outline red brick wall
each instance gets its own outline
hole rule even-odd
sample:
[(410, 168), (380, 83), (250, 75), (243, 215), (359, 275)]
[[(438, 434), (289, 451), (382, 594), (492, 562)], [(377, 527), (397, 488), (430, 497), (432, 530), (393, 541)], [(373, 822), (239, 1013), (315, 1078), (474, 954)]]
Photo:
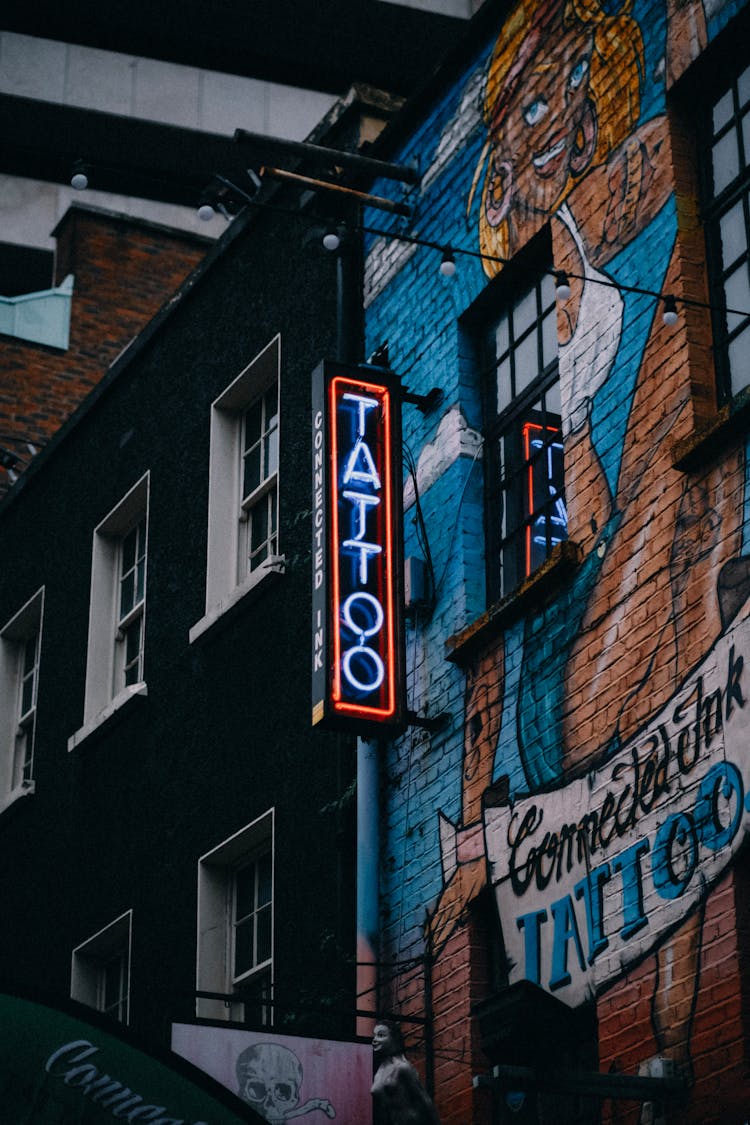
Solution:
[[(72, 272), (74, 279), (69, 348), (65, 351), (0, 335), (0, 444), (28, 459), (25, 447), (10, 439), (17, 438), (43, 445), (94, 387), (130, 340), (139, 333), (206, 253), (208, 242), (194, 236), (116, 215), (72, 206), (57, 228), (56, 285)], [(8, 481), (0, 470), (0, 490)]]
[[(491, 1118), (491, 1098), (487, 1090), (473, 1090), (472, 1075), (489, 1073), (490, 1062), (481, 1050), (478, 1021), (471, 1017), (472, 1004), (487, 996), (488, 987), (487, 948), (482, 925), (470, 914), (466, 921), (455, 931), (432, 968), (430, 981), (426, 982), (422, 964), (398, 976), (381, 994), (381, 1008), (399, 1013), (408, 1057), (425, 1081), (427, 1076), (427, 1053), (432, 1052), (434, 1083), (434, 1099), (442, 1125), (489, 1125)], [(431, 1042), (427, 1044), (423, 1023), (410, 1023), (410, 1017), (422, 1022), (432, 1003)]]
[[(672, 1105), (666, 1120), (674, 1125), (728, 1125), (745, 1121), (750, 1100), (750, 1068), (747, 1055), (748, 1011), (748, 875), (746, 863), (731, 871), (707, 899), (701, 930), (700, 979), (692, 1010), (691, 1058), (685, 1072), (690, 1088), (689, 1106)], [(651, 1016), (657, 958), (651, 956), (598, 1000), (600, 1071), (616, 1070), (634, 1075), (641, 1060), (660, 1053), (660, 1044), (656, 1043)], [(680, 956), (678, 944), (671, 970), (674, 982), (674, 1008), (693, 997), (694, 974), (688, 956)], [(639, 1108), (620, 1101), (614, 1108), (608, 1101), (604, 1106), (602, 1125), (637, 1125)]]

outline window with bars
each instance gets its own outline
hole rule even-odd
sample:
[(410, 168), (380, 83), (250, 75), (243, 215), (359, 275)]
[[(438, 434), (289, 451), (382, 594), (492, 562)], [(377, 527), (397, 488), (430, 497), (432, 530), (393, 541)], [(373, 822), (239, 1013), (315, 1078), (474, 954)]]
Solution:
[(233, 990), (241, 992), (256, 1009), (256, 1015), (264, 1025), (268, 1021), (268, 1013), (264, 1003), (270, 999), (272, 940), (272, 865), (271, 854), (268, 850), (234, 873), (232, 890), (233, 900), (232, 942)]
[(257, 354), (212, 403), (210, 419), (210, 454), (209, 465), (205, 615), (191, 627), (189, 635), (192, 643), (251, 592), (255, 598), (284, 572), (285, 560), (280, 553), (279, 512), (280, 469), (279, 454), (281, 373), (281, 338), (277, 335)]
[(274, 382), (265, 392), (253, 401), (241, 417), (241, 497), (239, 517), (240, 522), (238, 575), (241, 580), (277, 552), (278, 396), (278, 383)]
[[(198, 869), (198, 912), (197, 1013), (200, 1017), (241, 1021), (260, 1026), (272, 1024), (274, 917), (273, 881), (273, 814), (271, 810), (201, 857)], [(200, 993), (219, 994), (217, 997)]]
[(41, 642), (43, 590), (40, 590), (0, 631), (0, 753), (0, 804), (15, 794), (29, 791), (32, 786)]
[(13, 774), (13, 786), (30, 781), (32, 773), (34, 733), (36, 715), (40, 638), (40, 634), (37, 630), (26, 637), (20, 646), (20, 663), (18, 718), (18, 731), (16, 739)]
[(557, 344), (556, 299), (552, 275), (540, 272), (506, 297), (503, 310), (483, 332), (481, 355), (484, 375), (484, 413), (488, 586), (490, 602), (509, 595), (548, 558), (553, 547), (567, 537)]
[(710, 160), (702, 162), (705, 176), (704, 202), (714, 314), (714, 328), (719, 404), (725, 403), (750, 384), (750, 65), (725, 82), (722, 91), (712, 99), (705, 129)]
[(83, 726), (68, 739), (68, 749), (72, 750), (115, 711), (145, 693), (145, 630), (147, 571), (149, 476), (147, 472), (93, 531), (92, 566)]
[(125, 952), (121, 952), (105, 961), (100, 965), (98, 973), (98, 1009), (120, 1022), (126, 1022), (127, 1003), (128, 997), (127, 964), (127, 956)]
[(114, 662), (115, 694), (123, 687), (139, 682), (143, 677), (143, 647), (147, 529), (145, 516), (119, 541), (119, 581), (118, 618), (116, 626), (116, 658)]

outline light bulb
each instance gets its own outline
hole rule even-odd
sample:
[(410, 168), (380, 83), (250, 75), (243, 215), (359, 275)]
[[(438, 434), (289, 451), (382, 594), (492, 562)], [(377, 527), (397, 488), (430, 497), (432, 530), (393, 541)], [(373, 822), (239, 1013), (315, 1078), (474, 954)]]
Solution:
[(441, 275), (447, 278), (452, 278), (456, 272), (456, 265), (452, 250), (447, 247), (443, 252), (443, 256), (439, 268)]
[(334, 230), (328, 230), (323, 237), (323, 245), (325, 249), (331, 252), (335, 251), (339, 248), (341, 241), (339, 234)]
[(567, 300), (571, 294), (571, 290), (567, 274), (563, 271), (557, 271), (555, 277), (556, 296), (562, 301)]
[(678, 313), (675, 298), (669, 294), (664, 299), (663, 323), (667, 326), (672, 326), (678, 321)]

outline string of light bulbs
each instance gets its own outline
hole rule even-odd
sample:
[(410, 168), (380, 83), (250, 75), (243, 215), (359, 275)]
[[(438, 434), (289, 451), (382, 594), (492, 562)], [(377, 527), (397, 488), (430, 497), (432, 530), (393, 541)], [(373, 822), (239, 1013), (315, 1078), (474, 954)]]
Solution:
[[(362, 223), (341, 220), (336, 222), (328, 221), (322, 239), (323, 247), (331, 253), (338, 250), (344, 237), (353, 234), (365, 234), (397, 241), (435, 251), (441, 255), (438, 268), (441, 275), (449, 279), (455, 276), (458, 269), (457, 256), (504, 266), (515, 264), (513, 259), (475, 249), (435, 240), (394, 228), (386, 229)], [(527, 264), (523, 268), (538, 275), (553, 276), (557, 298), (563, 302), (571, 296), (570, 280), (616, 289), (621, 292), (649, 297), (663, 304), (662, 320), (668, 326), (674, 325), (678, 319), (678, 305), (750, 319), (750, 310), (742, 310), (697, 299), (612, 280), (604, 276), (594, 277), (553, 268), (533, 267)], [(245, 203), (256, 209), (298, 218), (303, 216), (317, 223), (325, 222), (321, 216), (251, 197), (222, 177), (223, 184), (237, 188)]]
[[(462, 257), (502, 266), (510, 265), (513, 259), (450, 243), (441, 242), (393, 228), (387, 229), (342, 220), (328, 223), (322, 240), (325, 248), (331, 252), (338, 251), (343, 237), (349, 234), (369, 234), (433, 250), (440, 254), (439, 273), (449, 279), (455, 276), (458, 268), (457, 258)], [(669, 327), (677, 322), (679, 305), (746, 319), (750, 318), (750, 310), (744, 310), (612, 280), (604, 276), (593, 277), (553, 268), (536, 268), (526, 265), (527, 270), (538, 275), (552, 275), (558, 299), (565, 302), (571, 295), (570, 281), (574, 280), (648, 297), (663, 304), (662, 319)], [(215, 174), (214, 179), (225, 188), (235, 192), (242, 200), (241, 212), (247, 204), (255, 209), (297, 217), (307, 217), (317, 223), (325, 222), (319, 215), (261, 200), (223, 176)], [(75, 160), (71, 185), (81, 192), (89, 186), (89, 166), (82, 160)], [(258, 192), (262, 185), (261, 177), (251, 167), (247, 171), (252, 192)], [(202, 219), (211, 218), (216, 212), (215, 207), (204, 200), (197, 210)], [(309, 181), (317, 187), (329, 186), (332, 191), (342, 191), (341, 186), (320, 181)], [(228, 222), (236, 217), (223, 206), (218, 208)], [(352, 192), (366, 207), (368, 199), (365, 193)], [(399, 204), (391, 203), (390, 209), (404, 216)], [(389, 202), (372, 197), (373, 207)], [(278, 170), (266, 169), (270, 173)]]
[[(618, 282), (602, 276), (592, 277), (570, 271), (525, 265), (525, 269), (538, 275), (545, 275), (554, 277), (556, 296), (563, 302), (571, 297), (570, 280), (577, 280), (587, 284), (594, 284), (652, 298), (663, 303), (663, 322), (669, 326), (675, 324), (678, 318), (678, 302), (683, 305), (750, 319), (750, 311), (740, 310), (670, 293), (658, 292), (644, 287)], [(442, 254), (438, 272), (449, 278), (455, 276), (457, 269), (456, 254), (485, 262), (506, 266), (513, 264), (513, 260), (502, 256), (489, 254), (480, 250), (455, 246), (392, 230), (388, 231), (363, 225), (350, 225), (347, 229), (406, 242), (434, 250)]]

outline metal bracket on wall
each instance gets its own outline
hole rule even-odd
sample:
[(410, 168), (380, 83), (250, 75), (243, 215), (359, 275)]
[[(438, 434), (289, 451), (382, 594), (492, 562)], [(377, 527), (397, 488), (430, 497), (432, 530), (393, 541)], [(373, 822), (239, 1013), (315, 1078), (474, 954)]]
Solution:
[(407, 388), (404, 388), (401, 395), (402, 401), (416, 406), (424, 414), (428, 414), (437, 408), (444, 401), (444, 393), (441, 388), (434, 387), (425, 395), (420, 395), (409, 392)]
[(442, 712), (434, 716), (421, 716), (412, 710), (407, 710), (406, 717), (408, 725), (415, 726), (430, 732), (435, 732), (445, 728), (449, 725), (452, 715), (448, 712)]
[(685, 1079), (678, 1077), (661, 1078), (630, 1075), (613, 1072), (605, 1073), (584, 1070), (508, 1065), (495, 1065), (490, 1075), (474, 1075), (473, 1088), (485, 1087), (499, 1091), (517, 1090), (521, 1091), (579, 1095), (599, 1099), (626, 1100), (641, 1102), (674, 1101), (681, 1102), (686, 1100), (688, 1091)]

